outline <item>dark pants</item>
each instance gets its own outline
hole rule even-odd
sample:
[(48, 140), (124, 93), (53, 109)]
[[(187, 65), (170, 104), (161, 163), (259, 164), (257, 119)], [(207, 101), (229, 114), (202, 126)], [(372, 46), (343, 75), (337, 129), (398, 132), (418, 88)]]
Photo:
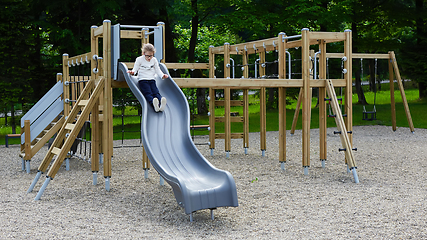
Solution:
[(138, 84), (140, 90), (146, 99), (150, 106), (151, 105), (153, 108), (153, 104), (152, 103), (154, 98), (158, 98), (159, 101), (159, 103), (162, 97), (159, 92), (158, 88), (157, 88), (155, 80), (139, 80)]

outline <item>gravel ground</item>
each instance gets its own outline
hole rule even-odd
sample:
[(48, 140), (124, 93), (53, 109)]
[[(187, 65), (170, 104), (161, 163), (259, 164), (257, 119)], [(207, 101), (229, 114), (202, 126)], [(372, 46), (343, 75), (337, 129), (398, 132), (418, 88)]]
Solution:
[[(427, 239), (427, 129), (417, 129), (413, 135), (408, 128), (400, 128), (394, 133), (390, 127), (380, 126), (354, 127), (354, 147), (359, 148), (355, 155), (360, 184), (353, 183), (353, 174), (348, 174), (344, 162), (344, 153), (337, 150), (341, 147), (338, 136), (333, 135), (334, 128), (328, 129), (328, 160), (325, 168), (321, 168), (318, 152), (318, 130), (311, 130), (311, 165), (308, 176), (304, 175), (301, 163), (301, 131), (296, 131), (294, 136), (287, 135), (287, 156), (286, 171), (281, 170), (278, 160), (278, 132), (267, 132), (267, 154), (263, 158), (259, 149), (259, 133), (251, 133), (248, 155), (243, 154), (242, 140), (232, 140), (232, 151), (228, 160), (224, 152), (224, 142), (217, 139), (214, 157), (210, 155), (210, 149), (205, 145), (198, 146), (202, 154), (216, 167), (229, 171), (234, 177), (238, 190), (239, 208), (220, 208), (214, 211), (215, 219), (211, 221), (209, 209), (194, 213), (194, 222), (189, 222), (189, 218), (177, 204), (169, 185), (159, 186), (159, 176), (154, 170), (150, 170), (148, 179), (144, 178), (141, 160), (141, 148), (115, 148), (110, 192), (105, 191), (102, 169), (98, 175), (98, 185), (92, 185), (92, 175), (89, 163), (74, 157), (70, 161), (71, 171), (66, 171), (64, 165), (50, 183), (40, 201), (33, 200), (44, 181), (43, 175), (32, 193), (26, 193), (47, 150), (46, 146), (32, 159), (30, 175), (21, 170), (21, 160), (18, 156), (20, 147), (14, 144), (11, 148), (0, 147), (0, 171), (2, 178), (0, 186), (0, 239), (61, 239), (65, 238), (88, 239), (128, 239), (141, 238), (164, 239), (365, 239)], [(139, 145), (139, 140), (128, 140), (125, 145)], [(196, 142), (208, 142), (207, 137), (196, 137)], [(119, 145), (121, 141), (113, 143)]]

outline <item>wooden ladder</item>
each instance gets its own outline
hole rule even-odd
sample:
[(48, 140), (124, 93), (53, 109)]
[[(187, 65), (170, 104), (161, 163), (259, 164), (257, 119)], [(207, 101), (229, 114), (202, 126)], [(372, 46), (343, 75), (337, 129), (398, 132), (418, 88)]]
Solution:
[(334, 132), (339, 134), (343, 148), (339, 151), (344, 151), (346, 157), (348, 169), (353, 172), (355, 183), (359, 183), (356, 169), (356, 165), (353, 153), (352, 146), (348, 134), (353, 134), (348, 132), (347, 132), (342, 113), (338, 103), (338, 101), (334, 87), (331, 80), (329, 78), (326, 82), (326, 88), (329, 98), (331, 104), (332, 110), (335, 116), (335, 121), (339, 132)]
[[(89, 115), (93, 109), (94, 105), (97, 101), (104, 88), (104, 76), (98, 79), (89, 81), (80, 95), (69, 115), (67, 117), (61, 127), (58, 134), (48, 152), (39, 167), (39, 172), (45, 172), (54, 156), (56, 157), (46, 176), (47, 178), (45, 183), (40, 190), (35, 200), (41, 199), (40, 198), (49, 181), (53, 179), (57, 173), (64, 160), (69, 153), (71, 147)], [(29, 192), (32, 190), (30, 186)], [(32, 185), (34, 185), (34, 181)]]

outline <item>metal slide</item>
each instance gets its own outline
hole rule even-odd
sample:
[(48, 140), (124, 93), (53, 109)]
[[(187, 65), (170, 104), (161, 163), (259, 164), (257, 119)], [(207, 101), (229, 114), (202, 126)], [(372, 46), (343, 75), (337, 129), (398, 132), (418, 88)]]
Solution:
[[(237, 207), (238, 203), (235, 181), (230, 173), (216, 168), (206, 160), (204, 156), (198, 151), (191, 138), (190, 131), (190, 113), (187, 99), (181, 90), (171, 78), (163, 79), (157, 78), (156, 82), (161, 95), (167, 98), (167, 106), (164, 112), (155, 112), (147, 102), (137, 86), (137, 78), (129, 75), (125, 64), (119, 62), (119, 81), (126, 81), (132, 91), (139, 101), (142, 107), (142, 120), (141, 124), (142, 136), (142, 140), (144, 147), (152, 165), (156, 170), (168, 183), (172, 187), (177, 203), (184, 208), (186, 214), (190, 214), (195, 211), (203, 209), (214, 209), (218, 207), (224, 207), (228, 206)], [(165, 64), (160, 64), (160, 67), (163, 72), (169, 74)]]

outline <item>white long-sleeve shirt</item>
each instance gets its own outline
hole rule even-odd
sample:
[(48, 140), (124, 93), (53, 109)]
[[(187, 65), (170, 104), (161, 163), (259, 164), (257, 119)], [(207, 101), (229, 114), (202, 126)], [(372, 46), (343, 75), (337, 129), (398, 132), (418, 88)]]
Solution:
[(146, 60), (144, 55), (137, 57), (135, 61), (134, 68), (131, 70), (138, 76), (138, 80), (151, 80), (155, 79), (155, 75), (158, 75), (161, 79), (164, 74), (160, 69), (159, 65), (158, 60), (154, 57), (149, 61)]

